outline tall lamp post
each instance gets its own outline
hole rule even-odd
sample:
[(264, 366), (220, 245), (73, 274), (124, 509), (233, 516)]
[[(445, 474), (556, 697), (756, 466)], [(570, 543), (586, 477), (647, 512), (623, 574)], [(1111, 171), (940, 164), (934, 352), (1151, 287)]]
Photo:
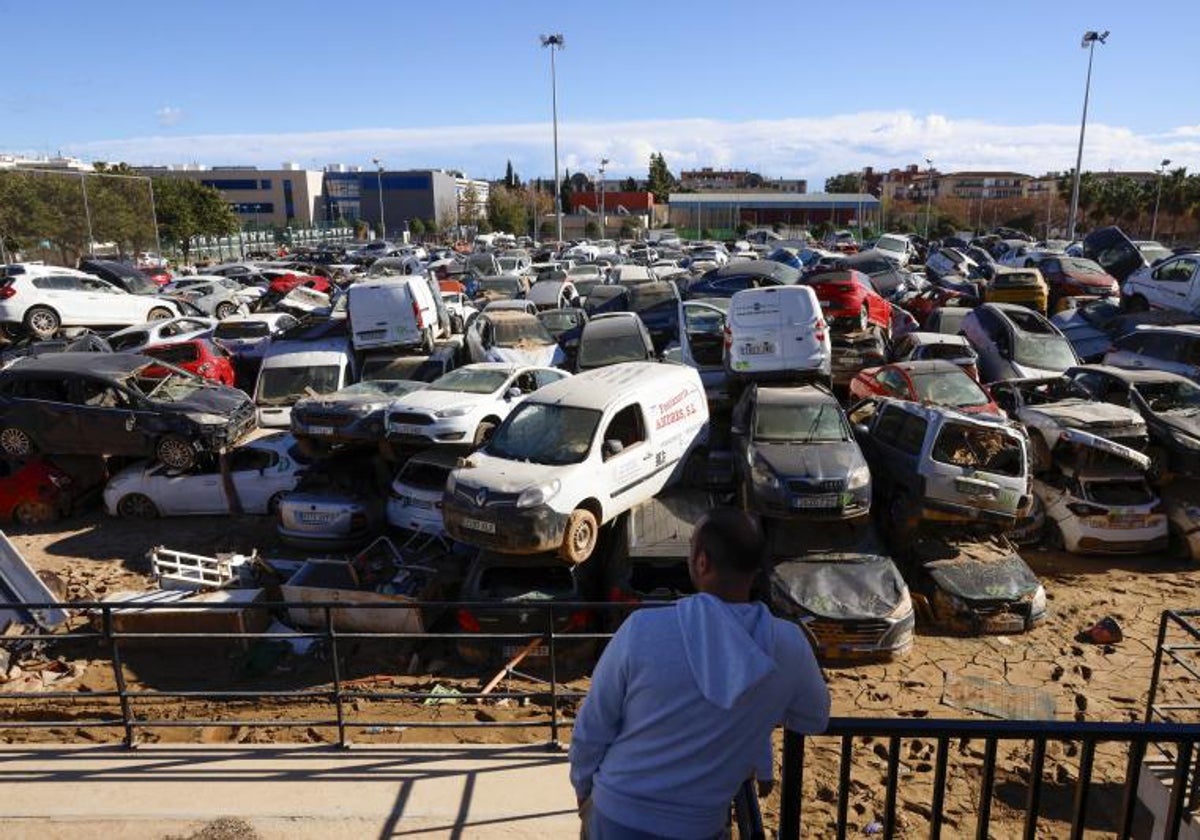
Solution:
[(924, 158), (927, 165), (928, 178), (927, 195), (927, 207), (924, 237), (928, 242), (929, 236), (933, 192), (933, 161), (929, 158)]
[(552, 82), (552, 108), (553, 130), (554, 166), (554, 189), (556, 213), (557, 241), (561, 243), (563, 239), (563, 213), (559, 172), (556, 72), (555, 52), (565, 47), (564, 36), (560, 33), (540, 36), (541, 46), (550, 48), (550, 58)]
[(384, 202), (382, 190), (382, 179), (383, 165), (381, 160), (377, 158), (372, 158), (372, 162), (377, 166), (377, 187), (379, 204), (380, 220), (381, 240), (386, 242), (386, 224), (384, 212)]
[(1156, 196), (1152, 221), (1151, 240), (1156, 239), (1157, 216), (1158, 216), (1161, 197), (1162, 185), (1163, 176), (1166, 168), (1171, 162), (1169, 159), (1162, 159), (1158, 172)]
[(1079, 198), (1082, 156), (1086, 126), (1087, 113), (1090, 93), (1090, 82), (1094, 52), (1094, 47), (1097, 42), (1104, 44), (1109, 35), (1109, 31), (1098, 33), (1094, 31), (1086, 31), (1082, 38), (1081, 47), (1089, 50), (1088, 66), (1085, 85), (1085, 92), (1076, 162), (1073, 181), (1071, 201), (1068, 222), (1068, 239), (1073, 241), (1075, 237)]
[(602, 158), (598, 169), (600, 184), (600, 204), (599, 202), (601, 238), (606, 238), (605, 205), (605, 186), (604, 182), (605, 168), (610, 160), (606, 158)]

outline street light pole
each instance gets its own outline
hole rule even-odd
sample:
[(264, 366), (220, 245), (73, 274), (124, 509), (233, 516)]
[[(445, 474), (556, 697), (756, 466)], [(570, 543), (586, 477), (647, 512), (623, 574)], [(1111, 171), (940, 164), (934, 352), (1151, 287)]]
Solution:
[(931, 158), (926, 158), (928, 176), (927, 197), (927, 208), (924, 238), (928, 241), (929, 236), (933, 192), (933, 162)]
[(1076, 162), (1073, 181), (1072, 195), (1068, 221), (1068, 239), (1073, 241), (1075, 237), (1080, 188), (1082, 155), (1083, 150), (1087, 115), (1090, 93), (1090, 82), (1094, 52), (1094, 47), (1097, 42), (1104, 44), (1110, 32), (1098, 33), (1094, 31), (1087, 31), (1084, 35), (1080, 46), (1089, 50), (1088, 66), (1085, 84), (1085, 92)]
[(605, 207), (605, 186), (604, 182), (605, 168), (609, 161), (607, 158), (601, 158), (599, 169), (600, 187), (600, 201), (599, 205), (600, 213), (600, 217), (601, 239), (606, 238)]
[(559, 169), (556, 73), (555, 52), (562, 49), (565, 45), (564, 38), (561, 33), (540, 36), (541, 46), (550, 48), (552, 87), (553, 146), (554, 152), (554, 189), (556, 213), (557, 239), (560, 244), (563, 240), (563, 213)]
[(88, 198), (86, 182), (87, 173), (81, 173), (82, 196), (85, 213), (88, 235), (87, 256), (91, 257), (94, 246), (94, 241), (92, 223)]
[(380, 218), (381, 241), (386, 242), (386, 226), (384, 206), (384, 201), (382, 189), (382, 179), (383, 165), (380, 159), (374, 157), (372, 161), (377, 167), (377, 184)]
[(1166, 168), (1171, 162), (1169, 159), (1162, 159), (1158, 173), (1156, 196), (1152, 221), (1151, 240), (1156, 240), (1156, 233), (1157, 219), (1161, 197), (1163, 175)]

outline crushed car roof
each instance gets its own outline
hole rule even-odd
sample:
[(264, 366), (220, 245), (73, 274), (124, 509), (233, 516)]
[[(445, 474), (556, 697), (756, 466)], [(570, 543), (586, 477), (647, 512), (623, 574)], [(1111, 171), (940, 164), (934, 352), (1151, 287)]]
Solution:
[(24, 358), (15, 363), (6, 372), (71, 375), (86, 373), (107, 376), (122, 376), (127, 375), (154, 362), (146, 356), (134, 353), (116, 353), (65, 352)]

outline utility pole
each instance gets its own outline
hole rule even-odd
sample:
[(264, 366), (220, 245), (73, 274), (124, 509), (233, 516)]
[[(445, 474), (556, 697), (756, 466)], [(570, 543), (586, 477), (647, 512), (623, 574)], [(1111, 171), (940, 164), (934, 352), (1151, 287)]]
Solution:
[(372, 158), (372, 162), (377, 166), (377, 185), (380, 220), (381, 241), (386, 242), (386, 224), (384, 212), (384, 201), (382, 189), (382, 179), (383, 165), (380, 159), (376, 158)]
[(1079, 140), (1073, 181), (1072, 194), (1068, 220), (1067, 237), (1072, 242), (1075, 238), (1079, 199), (1082, 157), (1090, 92), (1090, 82), (1094, 52), (1094, 47), (1097, 42), (1104, 44), (1110, 32), (1098, 33), (1094, 31), (1086, 31), (1081, 42), (1081, 47), (1088, 49), (1089, 54)]
[(1169, 159), (1162, 159), (1158, 173), (1156, 196), (1152, 221), (1151, 240), (1155, 240), (1156, 236), (1157, 220), (1161, 196), (1163, 176), (1166, 168), (1171, 162)]
[(928, 178), (927, 195), (927, 208), (924, 238), (928, 241), (929, 236), (933, 192), (933, 162), (931, 158), (926, 158)]
[(605, 186), (604, 182), (605, 168), (609, 161), (607, 158), (601, 158), (599, 169), (600, 189), (600, 200), (599, 204), (600, 212), (600, 219), (601, 239), (606, 238), (605, 207)]
[(554, 188), (557, 228), (557, 239), (560, 244), (563, 240), (563, 216), (562, 197), (559, 170), (556, 73), (555, 52), (562, 49), (565, 45), (564, 37), (560, 32), (548, 36), (544, 35), (540, 37), (541, 45), (550, 49), (552, 88), (553, 147), (554, 151), (554, 175), (555, 179)]

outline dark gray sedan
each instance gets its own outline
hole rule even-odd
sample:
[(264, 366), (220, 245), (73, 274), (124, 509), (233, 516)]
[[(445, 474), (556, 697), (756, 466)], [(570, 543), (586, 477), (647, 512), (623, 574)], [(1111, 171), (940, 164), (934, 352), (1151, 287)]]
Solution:
[(291, 414), (291, 430), (302, 448), (312, 450), (337, 444), (377, 444), (384, 436), (385, 414), (394, 401), (425, 386), (429, 383), (407, 380), (371, 380), (352, 385), (332, 393), (300, 399), (293, 407)]

